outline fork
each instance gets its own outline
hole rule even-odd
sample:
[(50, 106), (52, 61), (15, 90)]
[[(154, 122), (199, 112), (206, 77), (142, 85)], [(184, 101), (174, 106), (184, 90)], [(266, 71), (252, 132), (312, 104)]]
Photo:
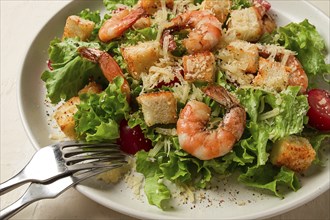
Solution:
[(44, 183), (73, 173), (82, 170), (97, 168), (113, 167), (109, 162), (123, 162), (125, 157), (124, 153), (120, 152), (118, 144), (108, 143), (85, 143), (73, 141), (69, 141), (67, 142), (63, 142), (47, 146), (37, 151), (29, 162), (19, 173), (0, 185), (0, 195), (10, 191), (27, 182)]
[(0, 219), (3, 220), (9, 219), (21, 210), (29, 205), (34, 202), (42, 199), (53, 198), (57, 197), (69, 188), (77, 184), (86, 179), (111, 169), (119, 167), (123, 165), (123, 163), (117, 163), (112, 165), (105, 168), (98, 168), (86, 170), (79, 171), (69, 176), (64, 177), (54, 181), (48, 184), (35, 183), (31, 183), (25, 193), (15, 202), (9, 206), (4, 209), (0, 211)]

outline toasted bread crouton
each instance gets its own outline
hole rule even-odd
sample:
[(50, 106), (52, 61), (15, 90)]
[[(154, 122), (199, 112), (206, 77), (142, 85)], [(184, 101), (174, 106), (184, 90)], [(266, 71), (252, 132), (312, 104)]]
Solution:
[(232, 2), (231, 0), (216, 0), (218, 1), (212, 0), (205, 0), (202, 2), (202, 6), (203, 10), (211, 10), (221, 23), (224, 23), (226, 20), (231, 8)]
[(177, 119), (177, 101), (172, 93), (167, 91), (151, 93), (140, 95), (137, 99), (138, 103), (142, 106), (142, 110), (146, 124), (150, 126), (157, 124), (168, 124), (175, 123)]
[(141, 72), (142, 73), (148, 73), (149, 68), (160, 58), (160, 45), (158, 42), (154, 41), (150, 41), (148, 42), (144, 42), (140, 43), (137, 45), (121, 48), (121, 51), (125, 61), (128, 67), (129, 72), (132, 76), (132, 77), (136, 79), (140, 79)]
[[(75, 127), (74, 114), (78, 111), (77, 106), (80, 102), (80, 98), (78, 96), (74, 97), (73, 97), (67, 101), (59, 107), (57, 109), (54, 114), (54, 117), (58, 125), (63, 133), (68, 137), (72, 139), (76, 138)], [(81, 90), (80, 90), (78, 94), (89, 93), (98, 93), (102, 92), (102, 87), (94, 82), (90, 82), (90, 83)]]
[(231, 31), (235, 32), (237, 38), (243, 40), (245, 40), (251, 42), (255, 42), (262, 36), (263, 32), (263, 27), (262, 20), (260, 15), (255, 7), (252, 7), (243, 9), (237, 10), (235, 10), (231, 12), (231, 16), (228, 23), (228, 31), (231, 32)]
[(62, 132), (68, 137), (72, 139), (76, 137), (75, 127), (74, 114), (78, 111), (77, 106), (80, 102), (80, 101), (79, 97), (73, 97), (67, 101), (56, 110), (54, 116), (55, 119)]
[(276, 142), (273, 147), (270, 155), (270, 159), (271, 163), (277, 166), (284, 166), (296, 172), (302, 172), (306, 170), (310, 166), (316, 155), (315, 151), (307, 139), (302, 137), (294, 136), (293, 135), (284, 138)]
[(265, 88), (274, 90), (278, 92), (279, 92), (287, 88), (289, 79), (289, 74), (287, 70), (287, 67), (278, 62), (268, 60), (264, 58), (260, 57), (259, 60), (259, 71), (257, 75), (254, 79), (252, 83), (254, 84), (252, 85), (259, 86)]
[(102, 90), (102, 86), (98, 84), (95, 82), (91, 82), (82, 89), (78, 92), (78, 95), (85, 93), (100, 93), (104, 90)]
[(191, 55), (187, 55), (183, 57), (184, 75), (184, 79), (189, 82), (194, 82), (198, 81), (203, 82), (213, 82), (215, 77), (215, 59), (214, 55), (210, 52), (206, 52), (198, 53)]
[(219, 58), (224, 62), (229, 63), (233, 65), (237, 68), (245, 72), (252, 73), (256, 73), (259, 67), (259, 54), (258, 47), (256, 44), (252, 44), (246, 41), (238, 40), (236, 40), (232, 42), (224, 49), (219, 52)]
[(95, 26), (95, 23), (91, 21), (84, 19), (78, 16), (72, 15), (67, 18), (66, 23), (64, 29), (63, 38), (70, 38), (79, 37), (80, 40), (85, 41), (90, 37)]

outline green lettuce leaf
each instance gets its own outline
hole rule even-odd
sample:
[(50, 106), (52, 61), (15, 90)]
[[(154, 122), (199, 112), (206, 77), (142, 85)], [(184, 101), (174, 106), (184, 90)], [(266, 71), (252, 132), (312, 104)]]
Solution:
[(316, 152), (316, 157), (314, 161), (313, 162), (314, 164), (323, 166), (325, 161), (324, 160), (322, 153), (324, 152), (322, 151), (327, 149), (325, 148), (330, 148), (330, 133), (319, 133), (318, 131), (307, 129), (306, 128), (302, 134), (302, 136), (303, 136), (308, 139), (310, 143)]
[(171, 193), (167, 186), (163, 184), (162, 180), (163, 178), (161, 171), (159, 167), (159, 163), (155, 160), (150, 159), (147, 152), (143, 151), (140, 151), (135, 155), (136, 159), (136, 170), (141, 173), (145, 176), (144, 191), (147, 197), (149, 203), (158, 207), (163, 210), (167, 209), (167, 203), (171, 197)]
[(100, 12), (99, 10), (93, 11), (91, 11), (91, 10), (87, 8), (87, 9), (82, 10), (79, 14), (78, 16), (84, 19), (92, 21), (96, 24), (97, 24), (101, 22)]
[(165, 210), (169, 209), (168, 202), (169, 201), (171, 197), (171, 193), (167, 186), (163, 183), (160, 180), (158, 176), (152, 176), (154, 177), (149, 177), (145, 179), (145, 183), (144, 190), (146, 194), (148, 200), (151, 205), (155, 205), (163, 210)]
[(106, 81), (98, 65), (91, 62), (83, 58), (78, 54), (77, 49), (82, 46), (97, 48), (100, 46), (95, 43), (91, 43), (81, 42), (76, 39), (69, 38), (62, 41), (56, 38), (50, 43), (49, 52), (49, 56), (53, 70), (45, 70), (42, 74), (41, 78), (45, 83), (47, 91), (47, 96), (54, 105), (62, 100), (67, 100), (76, 95), (89, 81), (91, 79), (102, 82)]
[(45, 82), (47, 91), (47, 96), (53, 104), (59, 103), (62, 100), (67, 100), (74, 96), (76, 96), (79, 90), (80, 90), (88, 83), (90, 78), (92, 78), (96, 75), (100, 75), (100, 71), (97, 66), (89, 61), (77, 56), (66, 64), (66, 65), (60, 68), (56, 69), (52, 71), (48, 70), (44, 71), (41, 77), (41, 79)]
[(277, 44), (281, 45), (290, 50), (297, 52), (297, 57), (301, 63), (304, 69), (308, 76), (317, 75), (319, 74), (330, 73), (330, 64), (325, 64), (325, 59), (327, 52), (324, 40), (317, 31), (314, 25), (310, 24), (306, 18), (305, 20), (299, 23), (291, 23), (283, 27), (280, 27), (270, 35), (265, 35), (260, 41), (264, 43)]
[(232, 5), (231, 9), (233, 10), (237, 10), (250, 7), (252, 6), (251, 1), (247, 0), (233, 0), (232, 3)]
[(111, 11), (115, 9), (116, 9), (118, 4), (121, 4), (129, 6), (133, 6), (139, 1), (137, 0), (103, 0), (103, 2), (107, 10)]
[(294, 172), (284, 167), (279, 168), (275, 167), (269, 163), (261, 166), (256, 166), (249, 168), (246, 173), (239, 176), (238, 180), (248, 186), (269, 190), (279, 197), (284, 197), (279, 191), (279, 186), (287, 186), (294, 191), (298, 190), (300, 188), (300, 184), (298, 178)]
[(262, 165), (266, 164), (269, 155), (267, 152), (267, 147), (268, 141), (274, 142), (279, 139), (292, 134), (301, 133), (307, 120), (306, 114), (308, 110), (308, 104), (306, 96), (298, 94), (300, 89), (299, 87), (289, 87), (281, 93), (272, 93), (257, 89), (249, 88), (239, 88), (236, 92), (238, 98), (246, 110), (248, 118), (246, 127), (251, 136), (241, 141), (241, 146), (245, 149), (247, 149), (252, 152), (257, 156), (257, 164)]
[(65, 66), (68, 62), (72, 61), (75, 57), (79, 56), (79, 54), (76, 50), (80, 47), (89, 47), (97, 49), (100, 49), (100, 45), (98, 43), (92, 42), (83, 42), (78, 40), (80, 39), (72, 38), (68, 38), (63, 40), (63, 41), (57, 38), (54, 38), (50, 43), (49, 50), (48, 48), (49, 60), (51, 61), (51, 65), (53, 69), (57, 69)]
[(119, 122), (127, 116), (130, 109), (129, 105), (126, 99), (126, 95), (121, 92), (121, 86), (125, 80), (121, 77), (117, 77), (102, 93), (97, 94), (89, 93), (81, 94), (80, 97), (81, 103), (77, 106), (79, 111), (74, 115), (75, 123), (75, 129), (80, 139), (84, 139), (87, 141), (105, 141), (114, 140), (119, 138)]

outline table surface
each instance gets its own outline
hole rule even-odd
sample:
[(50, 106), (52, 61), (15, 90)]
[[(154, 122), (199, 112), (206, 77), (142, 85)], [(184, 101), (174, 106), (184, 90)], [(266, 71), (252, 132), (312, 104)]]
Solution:
[[(18, 172), (29, 160), (35, 151), (26, 134), (20, 119), (17, 103), (17, 94), (18, 77), (22, 63), (29, 45), (25, 42), (31, 42), (45, 22), (57, 11), (63, 7), (68, 1), (42, 0), (23, 1), (13, 0), (0, 0), (1, 4), (1, 103), (1, 182), (9, 178)], [(135, 219), (97, 204), (74, 189), (70, 189), (56, 199), (39, 201), (29, 206), (12, 218), (14, 219)], [(330, 219), (329, 202), (330, 193), (329, 190), (314, 200), (300, 207), (270, 219)], [(14, 201), (25, 191), (26, 187), (21, 187), (16, 190), (3, 196), (0, 198), (1, 208), (5, 207)], [(309, 1), (316, 6), (329, 16), (329, 0), (321, 1)]]

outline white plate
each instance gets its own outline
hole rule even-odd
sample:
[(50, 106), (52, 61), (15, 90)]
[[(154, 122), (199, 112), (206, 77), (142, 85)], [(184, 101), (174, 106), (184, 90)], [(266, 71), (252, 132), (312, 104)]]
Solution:
[[(200, 191), (197, 195), (197, 203), (187, 202), (181, 197), (174, 199), (172, 210), (164, 212), (153, 206), (150, 206), (144, 197), (138, 198), (124, 182), (115, 186), (105, 184), (95, 180), (91, 180), (77, 186), (77, 190), (98, 203), (122, 213), (138, 218), (149, 219), (169, 219), (173, 218), (182, 219), (250, 219), (270, 217), (290, 210), (310, 201), (329, 189), (330, 181), (330, 166), (328, 162), (325, 167), (301, 179), (302, 183), (302, 188), (296, 192), (289, 192), (283, 200), (258, 191), (252, 190), (238, 184), (233, 180), (223, 183), (219, 190)], [(40, 78), (42, 72), (47, 68), (46, 62), (48, 58), (47, 51), (50, 41), (56, 36), (61, 37), (65, 21), (68, 15), (79, 13), (84, 8), (99, 9), (103, 7), (102, 1), (73, 1), (67, 5), (56, 14), (52, 18), (39, 32), (29, 49), (21, 72), (19, 90), (19, 106), (23, 124), (33, 144), (37, 149), (53, 142), (49, 139), (49, 135), (53, 130), (50, 125), (51, 124), (49, 115), (53, 113), (49, 105), (45, 101), (45, 90), (44, 85)], [(307, 2), (301, 1), (270, 1), (272, 5), (272, 10), (277, 16), (279, 26), (292, 22), (300, 22), (306, 18), (314, 25), (325, 39), (330, 39), (329, 30), (330, 23), (328, 17)], [(325, 42), (329, 49), (329, 41)]]

